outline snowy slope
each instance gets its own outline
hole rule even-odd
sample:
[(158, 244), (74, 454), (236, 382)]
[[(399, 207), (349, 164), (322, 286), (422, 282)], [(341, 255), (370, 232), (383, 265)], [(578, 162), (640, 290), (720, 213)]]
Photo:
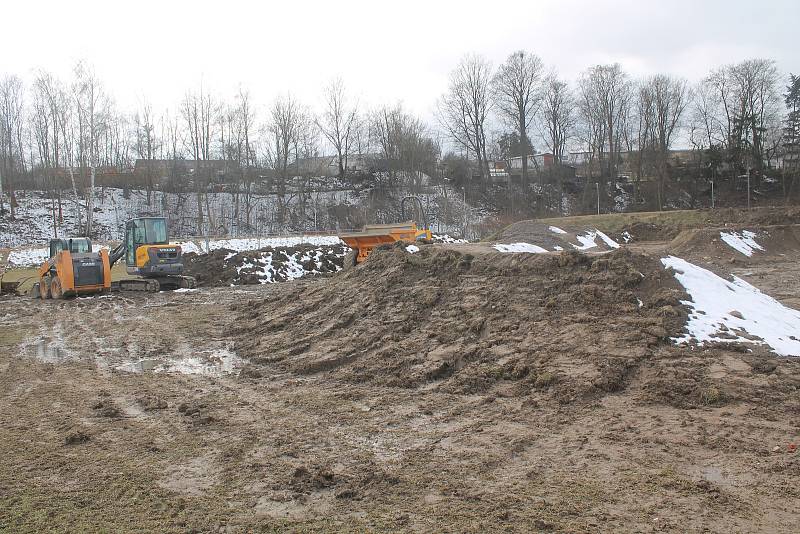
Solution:
[(676, 278), (690, 296), (692, 300), (683, 302), (691, 311), (687, 324), (687, 333), (674, 340), (679, 343), (734, 342), (766, 345), (777, 354), (785, 356), (800, 356), (800, 312), (785, 306), (740, 278), (734, 276), (732, 281), (728, 281), (707, 270), (675, 256), (669, 256), (661, 260), (664, 265), (674, 269)]

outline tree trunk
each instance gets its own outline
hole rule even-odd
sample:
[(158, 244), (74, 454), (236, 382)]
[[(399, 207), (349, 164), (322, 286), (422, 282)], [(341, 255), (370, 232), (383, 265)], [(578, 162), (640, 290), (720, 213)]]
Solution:
[(91, 236), (93, 221), (94, 199), (95, 177), (95, 168), (93, 164), (90, 170), (90, 184), (89, 193), (87, 201), (87, 220), (85, 236), (89, 237)]
[(0, 170), (0, 216), (3, 216), (5, 213), (3, 200), (4, 196), (3, 188), (2, 169), (1, 167)]
[(198, 223), (197, 232), (199, 236), (203, 235), (204, 222), (203, 203), (202, 192), (198, 183), (196, 194), (197, 210), (197, 221)]

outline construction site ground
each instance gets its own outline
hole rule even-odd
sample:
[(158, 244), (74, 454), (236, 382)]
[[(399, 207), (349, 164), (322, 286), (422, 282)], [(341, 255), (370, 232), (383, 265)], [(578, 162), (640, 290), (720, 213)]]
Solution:
[[(163, 532), (313, 531), (542, 532), (797, 532), (800, 528), (800, 457), (794, 447), (800, 439), (800, 363), (759, 348), (725, 344), (696, 348), (670, 343), (685, 318), (678, 302), (681, 290), (669, 274), (656, 274), (658, 258), (671, 253), (671, 237), (633, 243), (609, 254), (503, 255), (489, 244), (427, 245), (413, 256), (400, 249), (386, 250), (353, 271), (292, 282), (152, 294), (127, 294), (45, 303), (18, 296), (0, 296), (0, 531)], [(800, 307), (800, 252), (794, 246), (766, 259), (748, 258), (688, 244), (685, 255), (720, 274), (736, 274), (788, 306)], [(647, 303), (637, 308), (634, 293)]]

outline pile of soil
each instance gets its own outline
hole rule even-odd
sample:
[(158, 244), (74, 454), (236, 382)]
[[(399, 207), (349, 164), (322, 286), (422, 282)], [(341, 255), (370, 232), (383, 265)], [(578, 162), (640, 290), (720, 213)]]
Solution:
[[(789, 253), (800, 251), (800, 225), (752, 226), (744, 226), (736, 225), (716, 228), (692, 229), (682, 231), (670, 242), (667, 248), (669, 253), (682, 257), (700, 259), (707, 261), (717, 260), (750, 263), (765, 260)], [(721, 239), (721, 232), (742, 234), (745, 230), (755, 233), (755, 242), (765, 250), (756, 250), (749, 257), (733, 248)]]
[(632, 241), (633, 242), (660, 241), (672, 239), (681, 233), (681, 229), (674, 226), (651, 222), (638, 221), (626, 226), (621, 232), (613, 236), (620, 243)]
[[(558, 226), (556, 231), (551, 230), (551, 225), (533, 220), (524, 220), (510, 225), (502, 231), (496, 239), (498, 243), (506, 244), (523, 242), (536, 245), (550, 251), (569, 250), (574, 250), (575, 246), (582, 246), (581, 242), (576, 236), (596, 232), (595, 228), (587, 228), (583, 227), (575, 228), (568, 226)], [(592, 252), (613, 250), (603, 239), (597, 236), (594, 240), (597, 246), (590, 248)], [(624, 243), (624, 240), (614, 239), (619, 243)]]
[(568, 251), (561, 254), (465, 254), (451, 248), (424, 246), (413, 255), (399, 245), (378, 247), (364, 263), (321, 284), (299, 284), (288, 294), (233, 305), (238, 317), (229, 333), (235, 340), (235, 351), (264, 373), (325, 374), (340, 380), (410, 388), (433, 387), (464, 394), (497, 390), (500, 395), (524, 395), (534, 391), (549, 392), (562, 403), (621, 390), (640, 363), (682, 329), (687, 315), (679, 301), (687, 297), (671, 274), (656, 259), (624, 249), (600, 256)]
[(195, 277), (199, 287), (241, 285), (282, 282), (308, 275), (316, 275), (337, 272), (343, 268), (344, 258), (350, 249), (342, 244), (320, 246), (308, 244), (303, 244), (293, 247), (267, 247), (257, 250), (237, 253), (227, 249), (218, 249), (206, 254), (188, 253), (184, 255), (185, 274)]

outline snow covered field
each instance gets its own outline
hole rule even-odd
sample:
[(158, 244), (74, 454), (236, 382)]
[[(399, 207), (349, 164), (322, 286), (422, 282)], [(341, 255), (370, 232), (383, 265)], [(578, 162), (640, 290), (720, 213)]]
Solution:
[[(214, 239), (199, 241), (183, 241), (175, 243), (181, 246), (183, 253), (192, 253), (203, 254), (220, 249), (227, 249), (237, 252), (255, 250), (266, 247), (292, 247), (301, 244), (309, 244), (319, 246), (341, 244), (340, 239), (336, 236), (314, 236), (273, 237), (234, 239)], [(12, 250), (9, 254), (8, 262), (13, 267), (23, 267), (38, 266), (49, 257), (49, 249), (45, 247), (37, 248)], [(96, 252), (103, 248), (110, 248), (106, 245), (94, 244), (92, 248)]]
[(310, 244), (319, 246), (340, 244), (341, 240), (336, 236), (299, 236), (277, 237), (220, 239), (202, 240), (177, 242), (185, 253), (193, 252), (201, 254), (221, 249), (226, 249), (238, 252), (260, 249), (266, 247), (293, 247), (302, 244)]
[[(40, 248), (24, 249), (11, 250), (8, 257), (8, 263), (12, 266), (16, 267), (35, 266), (41, 265), (49, 256), (49, 248), (45, 247)], [(93, 244), (92, 248), (94, 252), (98, 252), (103, 248), (109, 248), (102, 245)]]

